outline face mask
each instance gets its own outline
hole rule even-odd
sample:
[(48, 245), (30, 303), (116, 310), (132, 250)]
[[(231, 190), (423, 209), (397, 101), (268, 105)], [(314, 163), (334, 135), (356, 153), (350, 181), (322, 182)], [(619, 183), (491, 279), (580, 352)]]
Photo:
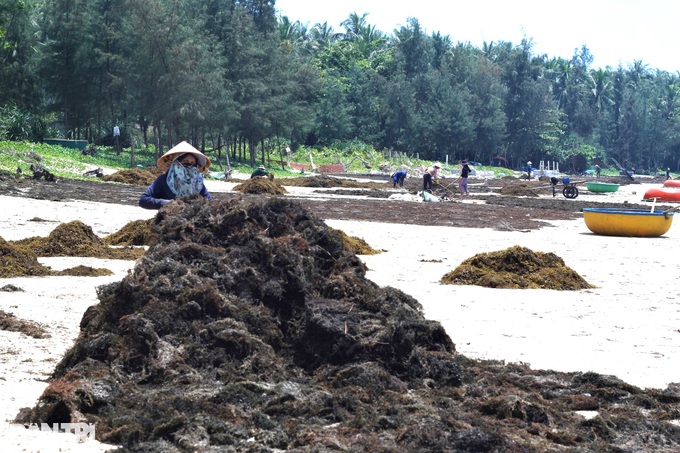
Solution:
[(203, 187), (203, 178), (199, 168), (195, 166), (189, 167), (185, 167), (177, 161), (173, 161), (168, 171), (167, 177), (166, 181), (171, 191), (178, 197), (184, 197), (198, 193), (200, 193)]

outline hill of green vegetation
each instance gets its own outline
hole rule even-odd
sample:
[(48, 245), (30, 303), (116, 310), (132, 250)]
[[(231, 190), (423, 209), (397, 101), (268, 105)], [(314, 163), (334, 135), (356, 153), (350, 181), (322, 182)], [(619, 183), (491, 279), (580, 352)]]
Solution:
[[(26, 142), (0, 141), (0, 170), (16, 173), (19, 168), (23, 174), (31, 174), (31, 166), (42, 168), (60, 178), (79, 179), (90, 178), (83, 173), (101, 168), (113, 170), (122, 170), (137, 167), (155, 166), (156, 156), (154, 148), (136, 148), (133, 157), (129, 148), (123, 150), (119, 155), (112, 147), (90, 146), (84, 151), (54, 145)], [(402, 166), (416, 168), (422, 165), (428, 166), (433, 162), (420, 159), (416, 156), (409, 156), (402, 154), (386, 154), (370, 149), (343, 151), (325, 148), (321, 150), (302, 148), (290, 155), (290, 161), (310, 166), (333, 165), (342, 164), (348, 173), (389, 173)], [(270, 156), (264, 164), (279, 177), (300, 176), (301, 171), (280, 164), (281, 158), (277, 156)], [(224, 154), (220, 156), (210, 150), (205, 150), (213, 163), (210, 170), (213, 175), (226, 171), (226, 160)], [(254, 169), (249, 163), (230, 158), (231, 171), (248, 174)], [(512, 170), (496, 167), (477, 167), (481, 169), (493, 170), (496, 176), (512, 174)], [(445, 172), (457, 169), (458, 164), (442, 162)]]

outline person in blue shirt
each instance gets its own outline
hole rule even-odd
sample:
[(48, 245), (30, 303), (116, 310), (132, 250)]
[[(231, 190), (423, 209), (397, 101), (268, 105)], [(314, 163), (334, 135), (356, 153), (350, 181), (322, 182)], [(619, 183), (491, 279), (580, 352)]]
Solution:
[(408, 173), (404, 170), (402, 169), (397, 171), (392, 175), (393, 185), (394, 188), (396, 188), (398, 184), (401, 187), (405, 186), (404, 185), (404, 181)]
[(157, 167), (166, 173), (161, 175), (151, 184), (140, 198), (139, 206), (146, 209), (159, 209), (169, 203), (176, 198), (186, 197), (195, 194), (199, 194), (212, 201), (212, 197), (205, 186), (202, 173), (208, 170), (211, 164), (210, 159), (187, 142), (181, 142), (167, 152), (157, 160)]

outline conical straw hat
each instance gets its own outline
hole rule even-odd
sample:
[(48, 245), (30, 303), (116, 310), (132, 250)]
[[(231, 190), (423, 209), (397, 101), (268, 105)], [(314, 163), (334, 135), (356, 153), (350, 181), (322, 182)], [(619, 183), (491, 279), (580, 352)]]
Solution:
[(165, 172), (170, 166), (173, 160), (182, 154), (189, 153), (193, 154), (196, 158), (198, 166), (201, 172), (207, 171), (211, 164), (210, 159), (191, 145), (185, 141), (182, 142), (173, 147), (157, 160), (157, 166), (160, 170)]

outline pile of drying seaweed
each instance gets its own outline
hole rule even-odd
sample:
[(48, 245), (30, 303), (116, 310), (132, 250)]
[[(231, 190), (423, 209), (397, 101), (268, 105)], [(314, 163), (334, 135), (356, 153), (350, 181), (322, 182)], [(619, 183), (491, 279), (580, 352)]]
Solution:
[(233, 190), (238, 192), (252, 194), (258, 194), (281, 195), (288, 193), (280, 184), (269, 178), (263, 177), (256, 177), (246, 180), (245, 182), (234, 187)]
[(118, 231), (107, 236), (101, 239), (107, 244), (115, 246), (135, 246), (154, 245), (158, 240), (158, 235), (154, 231), (152, 227), (153, 223), (153, 219), (148, 219), (144, 220), (135, 220), (130, 222)]
[(144, 249), (126, 248), (111, 248), (93, 232), (91, 228), (80, 221), (74, 221), (57, 226), (47, 238), (35, 237), (14, 241), (15, 245), (32, 251), (35, 255), (43, 257), (67, 256), (76, 257), (92, 257), (112, 259), (133, 260), (138, 258), (144, 253)]
[(147, 169), (134, 168), (132, 169), (119, 170), (111, 175), (102, 176), (102, 181), (111, 182), (115, 182), (136, 185), (145, 185), (147, 186), (153, 183), (157, 176)]
[(53, 271), (38, 262), (36, 254), (25, 247), (19, 246), (7, 241), (0, 237), (0, 278), (10, 278), (22, 276), (39, 276), (54, 275)]
[(111, 271), (107, 269), (100, 269), (87, 266), (78, 266), (60, 271), (54, 271), (48, 267), (44, 266), (38, 262), (36, 253), (30, 248), (23, 245), (5, 241), (4, 239), (0, 237), (0, 278), (28, 277), (41, 276), (97, 276), (112, 275)]
[(13, 314), (0, 310), (0, 330), (16, 332), (19, 332), (31, 337), (38, 339), (51, 338), (46, 328), (40, 324), (16, 318)]
[(572, 269), (566, 266), (563, 260), (553, 253), (534, 252), (526, 247), (515, 246), (502, 251), (478, 254), (466, 260), (454, 270), (446, 274), (440, 281), (445, 284), (474, 285), (495, 288), (524, 288), (566, 290), (579, 290), (593, 287)]
[(113, 272), (108, 269), (97, 268), (93, 268), (89, 266), (78, 265), (72, 268), (68, 269), (68, 274), (59, 273), (61, 274), (59, 275), (78, 276), (86, 277), (89, 276), (104, 276), (113, 275)]
[[(177, 202), (158, 213), (160, 239), (123, 281), (98, 288), (100, 303), (88, 309), (81, 322), (81, 335), (54, 372), (53, 379), (35, 407), (24, 409), (16, 420), (20, 423), (86, 421), (97, 423), (97, 438), (137, 452), (220, 451), (259, 452), (357, 451), (394, 452), (435, 451), (670, 451), (680, 449), (680, 428), (670, 422), (680, 417), (680, 388), (642, 391), (617, 379), (592, 373), (559, 373), (531, 370), (527, 367), (469, 360), (455, 353), (454, 345), (438, 323), (424, 319), (418, 302), (394, 288), (380, 288), (365, 278), (365, 267), (322, 222), (291, 200), (273, 198), (263, 201)], [(579, 410), (597, 410), (599, 415), (589, 420), (575, 413)]]

